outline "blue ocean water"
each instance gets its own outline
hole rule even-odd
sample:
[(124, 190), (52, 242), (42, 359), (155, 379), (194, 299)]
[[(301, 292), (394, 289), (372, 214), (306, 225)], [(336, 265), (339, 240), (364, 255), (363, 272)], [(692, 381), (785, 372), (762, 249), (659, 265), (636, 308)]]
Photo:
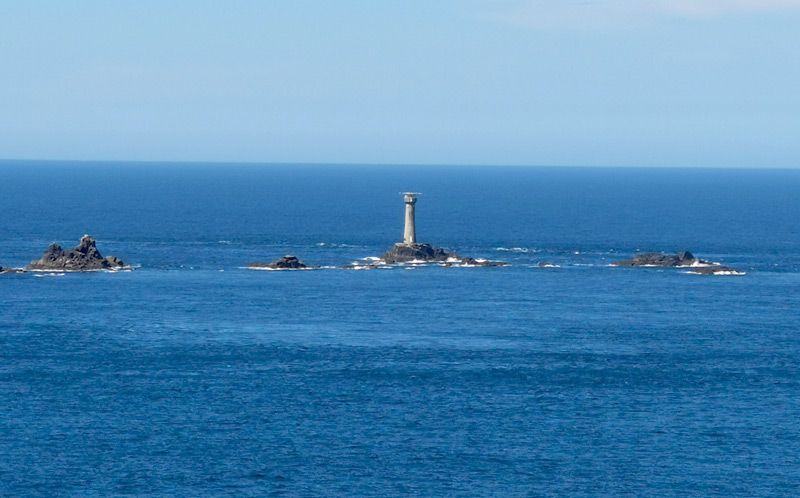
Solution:
[[(25, 266), (54, 241), (71, 248), (85, 232), (94, 236), (103, 255), (114, 255), (135, 266), (133, 272), (52, 275), (0, 274), (0, 496), (469, 496), (796, 497), (800, 490), (800, 171), (758, 170), (598, 169), (287, 165), (40, 163), (0, 162), (0, 266)], [(248, 261), (271, 261), (290, 253), (310, 264), (336, 266), (381, 254), (402, 237), (403, 205), (399, 191), (422, 191), (417, 207), (418, 239), (470, 256), (505, 260), (511, 267), (267, 272), (243, 269)], [(684, 250), (747, 272), (746, 276), (697, 276), (675, 269), (608, 267), (612, 262), (646, 250), (673, 252)], [(536, 268), (541, 260), (561, 267)]]

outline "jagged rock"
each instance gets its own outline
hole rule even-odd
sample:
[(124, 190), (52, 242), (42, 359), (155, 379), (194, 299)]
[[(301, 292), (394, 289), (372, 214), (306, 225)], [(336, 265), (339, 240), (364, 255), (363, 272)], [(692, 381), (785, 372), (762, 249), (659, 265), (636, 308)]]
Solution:
[(272, 263), (252, 262), (247, 265), (250, 268), (260, 268), (283, 269), (304, 269), (309, 267), (293, 255), (287, 255)]
[(87, 234), (82, 237), (78, 246), (66, 252), (59, 244), (51, 244), (45, 252), (40, 260), (32, 262), (25, 270), (79, 271), (101, 270), (122, 268), (126, 265), (116, 257), (109, 257), (103, 258), (96, 247), (96, 241)]
[(393, 248), (382, 256), (381, 260), (387, 263), (392, 263), (416, 261), (435, 262), (444, 262), (450, 259), (461, 259), (457, 254), (448, 252), (443, 249), (427, 244), (414, 243), (414, 244), (397, 243)]
[(668, 267), (680, 267), (698, 265), (709, 265), (712, 263), (696, 258), (690, 251), (683, 251), (675, 255), (666, 255), (652, 252), (637, 254), (633, 259), (629, 260), (612, 263), (612, 266), (621, 266), (638, 267), (645, 266)]

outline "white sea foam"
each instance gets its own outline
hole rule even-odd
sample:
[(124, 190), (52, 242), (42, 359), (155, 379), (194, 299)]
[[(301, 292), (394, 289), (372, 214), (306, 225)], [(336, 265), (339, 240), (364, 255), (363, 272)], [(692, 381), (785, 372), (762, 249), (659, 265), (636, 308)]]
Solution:
[(361, 247), (359, 246), (350, 244), (342, 243), (333, 243), (319, 242), (315, 245), (321, 247), (326, 246), (336, 248), (352, 248)]
[[(62, 270), (58, 270), (58, 273), (54, 276), (60, 276), (66, 273), (88, 273), (92, 272), (115, 273), (122, 271), (125, 272), (131, 272), (133, 267), (129, 266), (124, 266), (124, 267), (109, 269), (98, 269), (76, 270), (70, 270), (66, 269)], [(32, 269), (23, 271), (27, 272), (45, 274), (49, 273), (53, 274), (53, 270), (49, 269)], [(140, 267), (140, 264), (135, 267)]]
[(493, 250), (504, 252), (529, 253), (527, 252), (539, 252), (539, 250), (535, 249), (528, 248), (522, 247), (514, 247), (510, 248), (502, 247), (497, 247)]
[(677, 267), (682, 268), (705, 268), (715, 266), (721, 266), (721, 263), (717, 262), (706, 262), (706, 263), (699, 261), (694, 261), (692, 264), (688, 265), (680, 265)]
[(365, 257), (361, 259), (367, 261), (380, 261), (380, 258), (378, 257)]

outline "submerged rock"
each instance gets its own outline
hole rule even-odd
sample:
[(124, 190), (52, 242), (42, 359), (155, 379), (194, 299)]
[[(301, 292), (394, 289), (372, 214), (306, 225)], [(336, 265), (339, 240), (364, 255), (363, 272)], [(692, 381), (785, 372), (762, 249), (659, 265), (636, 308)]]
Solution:
[(258, 268), (281, 269), (304, 269), (309, 267), (296, 257), (291, 255), (287, 255), (272, 263), (254, 262), (248, 263), (248, 268)]
[(121, 260), (112, 256), (104, 258), (96, 248), (96, 240), (87, 234), (82, 237), (78, 246), (66, 252), (59, 244), (51, 244), (45, 252), (40, 260), (33, 261), (25, 270), (66, 271), (84, 271), (118, 269), (126, 266)]
[(460, 264), (464, 266), (479, 266), (483, 267), (502, 266), (507, 266), (507, 263), (500, 261), (493, 261), (482, 259), (476, 259), (469, 257), (461, 259)]
[(637, 254), (633, 259), (629, 260), (612, 263), (612, 266), (617, 266), (640, 267), (644, 266), (659, 267), (681, 267), (703, 265), (710, 265), (713, 263), (696, 258), (690, 251), (683, 251), (675, 255), (667, 255), (652, 252)]
[(397, 263), (414, 261), (435, 262), (444, 262), (450, 259), (461, 259), (457, 254), (448, 252), (441, 248), (435, 247), (430, 244), (426, 244), (413, 243), (409, 244), (403, 243), (397, 243), (392, 249), (384, 254), (380, 259), (386, 263)]
[(729, 267), (721, 266), (711, 266), (713, 267), (696, 268), (692, 269), (689, 273), (693, 274), (702, 275), (745, 275), (745, 272), (740, 271)]

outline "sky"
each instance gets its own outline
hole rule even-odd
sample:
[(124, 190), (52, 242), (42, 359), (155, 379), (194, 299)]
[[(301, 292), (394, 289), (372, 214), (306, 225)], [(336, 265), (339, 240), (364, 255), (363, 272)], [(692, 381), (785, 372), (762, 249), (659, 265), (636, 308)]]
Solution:
[(4, 1), (0, 7), (0, 158), (75, 160), (530, 165), (579, 166), (800, 167), (800, 0), (477, 0), (205, 1), (201, 0), (73, 1)]

